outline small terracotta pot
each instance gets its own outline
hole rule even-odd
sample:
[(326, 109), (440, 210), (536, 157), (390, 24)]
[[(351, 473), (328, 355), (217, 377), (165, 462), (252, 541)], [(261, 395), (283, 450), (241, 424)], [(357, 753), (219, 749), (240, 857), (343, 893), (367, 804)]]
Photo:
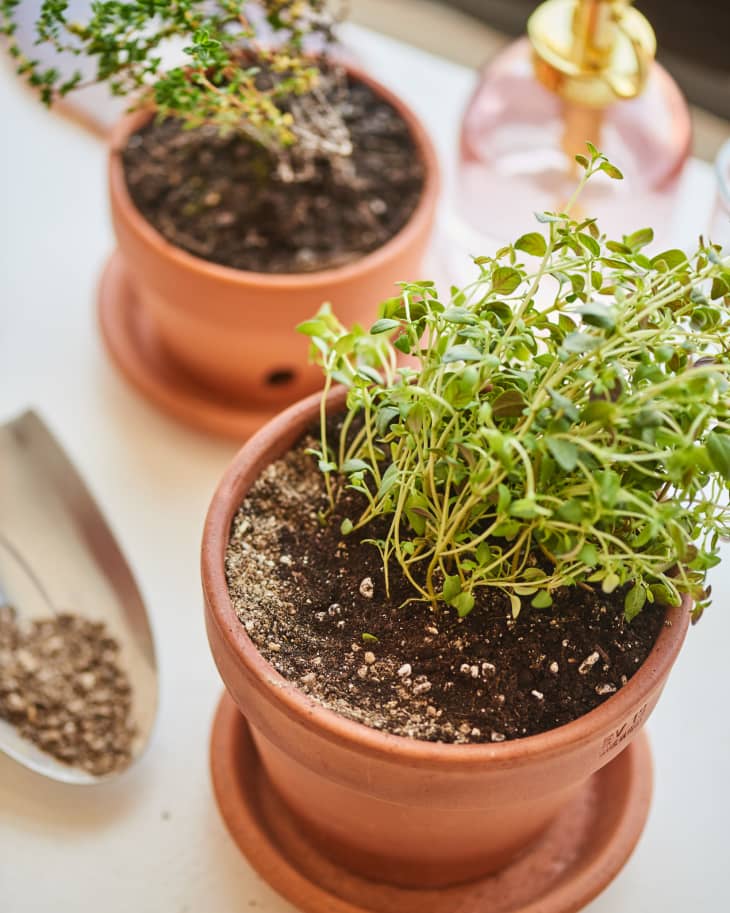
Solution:
[(345, 325), (373, 323), (378, 303), (393, 294), (394, 283), (418, 276), (433, 224), (439, 186), (439, 166), (433, 144), (415, 114), (393, 93), (358, 69), (348, 66), (350, 74), (370, 87), (393, 106), (407, 124), (424, 167), (425, 181), (420, 201), (406, 225), (382, 247), (347, 265), (312, 273), (278, 275), (238, 270), (205, 261), (172, 245), (143, 217), (131, 200), (124, 176), (122, 153), (130, 135), (152, 116), (149, 112), (138, 112), (122, 119), (111, 134), (109, 181), (112, 219), (119, 247), (137, 294), (169, 356), (206, 387), (230, 398), (243, 396), (248, 403), (281, 407), (321, 387), (321, 370), (307, 364), (308, 341), (294, 331), (297, 324), (313, 315), (323, 302), (328, 301)]
[[(637, 735), (656, 703), (684, 639), (689, 621), (689, 603), (667, 610), (667, 620), (650, 655), (628, 684), (591, 712), (570, 723), (541, 734), (496, 744), (460, 745), (430, 743), (387, 734), (341, 717), (313, 700), (275, 671), (256, 649), (234, 611), (226, 586), (224, 559), (232, 518), (251, 485), (267, 465), (283, 455), (317, 419), (318, 394), (290, 407), (260, 430), (238, 453), (214, 495), (205, 526), (202, 550), (202, 572), (209, 643), (224, 684), (247, 720), (263, 766), (272, 785), (309, 836), (337, 863), (376, 881), (416, 887), (443, 886), (477, 878), (505, 866), (536, 838), (591, 775), (615, 758)], [(344, 400), (342, 391), (336, 391), (329, 406), (339, 408)]]

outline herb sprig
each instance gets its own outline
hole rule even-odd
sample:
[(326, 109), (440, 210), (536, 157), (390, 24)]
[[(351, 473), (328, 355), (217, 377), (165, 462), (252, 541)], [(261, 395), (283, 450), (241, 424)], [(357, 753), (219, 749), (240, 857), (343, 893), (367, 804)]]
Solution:
[[(304, 145), (329, 154), (348, 155), (348, 136), (331, 112), (321, 117), (322, 99), (317, 96), (319, 69), (303, 51), (304, 38), (313, 34), (326, 43), (330, 40), (333, 21), (326, 0), (129, 0), (96, 0), (85, 23), (69, 20), (67, 0), (42, 0), (35, 26), (36, 44), (50, 44), (62, 57), (94, 59), (97, 71), (89, 83), (107, 83), (113, 95), (134, 95), (136, 108), (153, 104), (161, 117), (174, 116), (191, 128), (210, 123), (222, 131), (239, 130), (274, 152), (299, 140)], [(16, 14), (21, 0), (0, 0), (0, 33), (8, 36), (10, 54), (15, 58), (17, 70), (49, 105), (85, 84), (80, 69), (65, 73), (26, 55), (14, 37), (17, 29)], [(160, 47), (172, 38), (185, 42), (186, 65), (163, 71)], [(314, 93), (313, 102), (292, 115), (290, 99)], [(262, 21), (277, 40), (268, 46), (257, 40)]]
[[(527, 233), (492, 257), (477, 257), (478, 278), (443, 301), (432, 282), (403, 282), (401, 294), (385, 302), (371, 331), (344, 328), (326, 307), (302, 326), (325, 373), (320, 449), (316, 452), (332, 503), (337, 496), (336, 473), (366, 500), (364, 512), (343, 522), (343, 535), (365, 531), (375, 518), (387, 520), (387, 533), (372, 542), (381, 552), (387, 585), (392, 558), (414, 589), (414, 598), (451, 605), (463, 616), (473, 609), (477, 589), (490, 586), (506, 594), (517, 617), (525, 598), (535, 607), (548, 607), (558, 587), (625, 588), (625, 615), (631, 620), (647, 603), (677, 604), (685, 593), (694, 598), (696, 620), (710, 600), (706, 572), (718, 562), (719, 540), (730, 532), (728, 492), (730, 488), (730, 260), (702, 238), (694, 256), (672, 249), (650, 256), (643, 252), (654, 236), (650, 228), (608, 241), (592, 219), (573, 219), (566, 212), (538, 214), (547, 231)], [(335, 382), (350, 388), (339, 441), (327, 440), (326, 395)], [(579, 189), (598, 171), (619, 180), (621, 173), (592, 146), (577, 161), (585, 171)]]

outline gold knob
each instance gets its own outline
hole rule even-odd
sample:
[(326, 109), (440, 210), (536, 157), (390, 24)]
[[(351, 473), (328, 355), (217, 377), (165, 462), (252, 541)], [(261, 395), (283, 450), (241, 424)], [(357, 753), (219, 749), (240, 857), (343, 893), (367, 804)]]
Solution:
[(528, 34), (533, 46), (536, 73), (541, 82), (567, 100), (584, 106), (602, 108), (617, 100), (634, 98), (643, 90), (656, 52), (656, 40), (652, 27), (646, 18), (625, 0), (548, 0), (535, 10), (528, 22)]

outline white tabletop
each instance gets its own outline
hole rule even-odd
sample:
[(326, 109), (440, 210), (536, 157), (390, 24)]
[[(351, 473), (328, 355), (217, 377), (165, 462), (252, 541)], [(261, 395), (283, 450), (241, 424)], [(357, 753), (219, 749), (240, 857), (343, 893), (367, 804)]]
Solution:
[[(209, 655), (202, 618), (198, 554), (201, 525), (210, 495), (235, 447), (182, 428), (152, 409), (121, 381), (103, 353), (95, 322), (95, 287), (103, 262), (113, 245), (106, 204), (104, 147), (92, 136), (42, 109), (2, 68), (0, 72), (0, 105), (6, 130), (0, 156), (2, 175), (0, 301), (0, 421), (35, 405), (60, 438), (95, 493), (139, 579), (152, 618), (161, 669), (161, 703), (157, 728), (147, 756), (121, 779), (104, 787), (80, 789), (45, 781), (0, 755), (0, 911), (6, 913), (233, 913), (255, 909), (261, 913), (292, 913), (292, 908), (259, 880), (234, 846), (218, 816), (209, 781), (207, 752), (210, 722), (221, 686)], [(592, 913), (711, 913), (730, 908), (729, 824), (730, 820), (730, 662), (730, 561), (712, 574), (715, 604), (691, 635), (649, 726), (656, 759), (656, 794), (649, 823), (634, 857), (611, 887), (587, 909)], [(434, 135), (447, 168), (452, 160), (458, 121), (474, 77), (469, 71), (380, 36), (351, 27), (346, 34), (367, 67), (414, 106)], [(708, 166), (692, 163), (678, 223), (689, 239), (703, 229), (713, 185)]]

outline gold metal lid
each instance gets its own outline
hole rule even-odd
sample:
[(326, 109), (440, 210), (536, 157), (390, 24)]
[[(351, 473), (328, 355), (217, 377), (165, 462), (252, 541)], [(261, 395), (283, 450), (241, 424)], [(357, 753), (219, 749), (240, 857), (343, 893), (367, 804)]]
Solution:
[(649, 21), (626, 0), (548, 0), (534, 11), (528, 22), (528, 34), (533, 45), (536, 76), (543, 84), (569, 101), (589, 107), (602, 108), (619, 99), (631, 99), (640, 94), (646, 82), (656, 51), (656, 38)]

